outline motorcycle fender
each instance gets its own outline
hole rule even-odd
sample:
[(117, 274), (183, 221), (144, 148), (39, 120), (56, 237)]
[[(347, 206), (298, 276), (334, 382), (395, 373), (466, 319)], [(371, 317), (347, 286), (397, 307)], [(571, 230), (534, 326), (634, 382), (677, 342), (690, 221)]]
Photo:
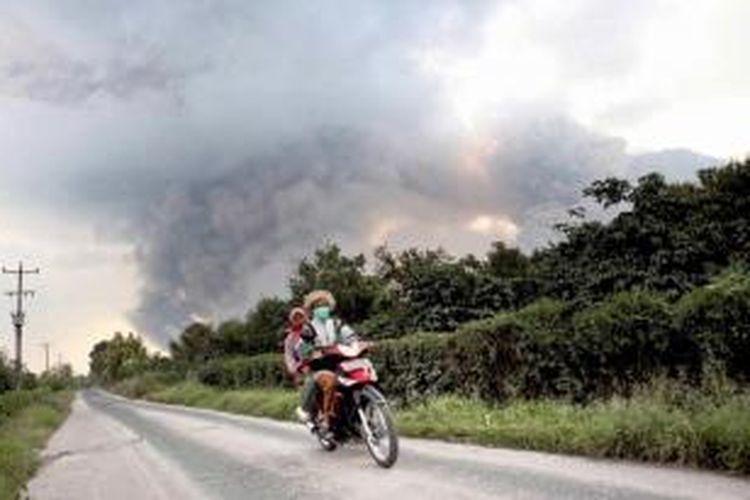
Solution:
[(359, 399), (362, 393), (366, 393), (369, 398), (379, 403), (387, 404), (387, 401), (383, 394), (373, 385), (365, 385), (358, 393), (356, 396), (356, 401), (359, 406)]

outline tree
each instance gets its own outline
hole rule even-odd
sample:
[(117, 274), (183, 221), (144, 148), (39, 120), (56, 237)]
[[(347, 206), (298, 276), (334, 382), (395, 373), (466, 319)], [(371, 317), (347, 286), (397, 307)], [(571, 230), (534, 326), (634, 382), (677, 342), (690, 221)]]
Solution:
[(249, 337), (246, 324), (242, 321), (235, 319), (231, 319), (221, 323), (217, 329), (216, 333), (217, 337), (218, 349), (222, 355), (227, 355), (244, 353), (249, 350)]
[(218, 338), (210, 325), (199, 322), (195, 322), (184, 329), (177, 339), (170, 342), (169, 347), (172, 358), (178, 362), (193, 365), (198, 363), (202, 363), (218, 355), (219, 351), (219, 345)]
[(504, 242), (498, 241), (493, 243), (492, 248), (487, 255), (487, 266), (489, 273), (496, 277), (509, 279), (512, 278), (521, 278), (526, 276), (528, 272), (530, 263), (529, 258), (522, 253), (519, 249), (507, 247)]
[(108, 372), (108, 365), (107, 352), (110, 342), (109, 340), (103, 340), (96, 343), (92, 348), (89, 354), (89, 369), (92, 376), (101, 379), (105, 379)]
[(247, 354), (254, 354), (275, 351), (279, 351), (290, 305), (284, 300), (277, 298), (262, 298), (257, 304), (255, 308), (249, 312), (246, 317), (247, 345)]
[(413, 330), (442, 331), (454, 330), (460, 323), (486, 316), (497, 310), (507, 308), (510, 303), (509, 291), (506, 285), (488, 274), (483, 264), (472, 255), (457, 260), (442, 249), (422, 251), (414, 248), (395, 254), (382, 247), (376, 251), (377, 273), (391, 294), (391, 306), (404, 321), (404, 328)]
[(141, 371), (148, 365), (149, 357), (141, 338), (129, 332), (126, 337), (117, 331), (112, 339), (101, 341), (94, 345), (89, 355), (90, 361), (90, 372), (97, 379), (104, 382), (113, 382), (133, 375)]
[(294, 304), (299, 304), (307, 293), (316, 289), (327, 289), (333, 293), (336, 298), (338, 313), (349, 322), (358, 323), (368, 318), (374, 313), (383, 292), (381, 284), (376, 276), (369, 275), (365, 273), (366, 261), (364, 255), (360, 254), (350, 257), (343, 255), (339, 247), (334, 244), (329, 244), (316, 250), (312, 258), (304, 258), (290, 279), (289, 284)]
[(736, 260), (747, 260), (750, 252), (750, 161), (742, 163), (733, 162), (723, 167), (699, 171), (699, 183), (668, 184), (658, 173), (642, 176), (634, 187), (624, 180), (610, 179), (595, 182), (583, 192), (606, 207), (619, 204), (622, 209), (609, 224), (596, 221), (560, 225), (565, 239), (558, 244), (536, 253), (532, 260), (536, 276), (546, 283), (545, 292), (558, 297), (585, 303), (603, 298), (610, 294), (641, 287), (664, 291), (675, 298), (697, 286), (707, 283), (710, 277)]

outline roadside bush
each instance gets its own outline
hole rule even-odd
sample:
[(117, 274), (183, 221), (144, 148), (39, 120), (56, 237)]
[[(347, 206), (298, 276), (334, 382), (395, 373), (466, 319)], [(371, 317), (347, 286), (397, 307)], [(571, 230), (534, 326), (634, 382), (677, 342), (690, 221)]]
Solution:
[(736, 271), (723, 274), (709, 285), (696, 289), (679, 300), (676, 306), (676, 328), (694, 341), (704, 362), (718, 362), (724, 365), (730, 377), (746, 382), (750, 381), (750, 273)]
[(503, 399), (512, 392), (508, 382), (508, 375), (517, 365), (518, 354), (515, 345), (517, 335), (516, 326), (510, 319), (510, 315), (502, 314), (495, 317), (469, 323), (462, 326), (447, 342), (450, 372), (458, 393), (470, 396), (475, 396), (489, 400)]
[(392, 306), (388, 312), (382, 312), (374, 315), (363, 322), (353, 325), (358, 334), (365, 338), (373, 340), (389, 339), (393, 339), (409, 335), (409, 332), (406, 326), (407, 322), (406, 315), (401, 307)]
[(282, 355), (274, 353), (269, 353), (248, 357), (241, 357), (231, 358), (225, 361), (223, 365), (225, 372), (229, 377), (227, 386), (232, 387), (257, 386), (270, 387), (287, 386), (291, 386), (291, 378), (287, 373), (283, 362)]
[[(674, 305), (664, 295), (642, 290), (623, 292), (580, 310), (573, 304), (551, 299), (541, 299), (517, 311), (500, 313), (486, 319), (465, 323), (452, 333), (420, 333), (380, 341), (372, 354), (382, 386), (391, 398), (406, 403), (432, 396), (453, 393), (500, 403), (513, 396), (567, 398), (580, 402), (616, 395), (629, 396), (638, 385), (663, 375), (697, 384), (702, 379), (706, 367), (726, 367), (730, 376), (739, 381), (750, 378), (750, 279), (747, 274), (733, 273), (708, 286), (694, 291)], [(278, 352), (259, 355), (213, 359), (194, 371), (194, 380), (213, 386), (227, 388), (292, 386)]]
[(281, 355), (276, 353), (268, 353), (252, 356), (240, 356), (229, 358), (212, 359), (197, 370), (196, 377), (198, 381), (207, 385), (229, 388), (236, 388), (252, 386), (274, 387), (285, 386), (291, 386), (292, 382), (285, 369)]
[(124, 396), (134, 398), (143, 398), (145, 395), (178, 382), (183, 379), (177, 373), (173, 372), (148, 371), (138, 375), (115, 383), (112, 387), (113, 391)]
[(575, 356), (575, 345), (572, 341), (571, 309), (569, 305), (561, 301), (544, 298), (539, 300), (520, 310), (509, 318), (514, 323), (516, 332), (515, 347), (517, 354), (516, 368), (513, 373), (512, 382), (523, 397), (530, 398), (544, 396), (570, 396), (579, 395), (581, 388), (581, 381)]
[(381, 342), (373, 354), (383, 385), (389, 396), (408, 402), (430, 396), (454, 392), (491, 401), (502, 401), (517, 393), (527, 396), (546, 394), (568, 394), (570, 390), (566, 352), (570, 347), (566, 339), (570, 330), (567, 324), (567, 310), (562, 303), (550, 300), (541, 300), (515, 313), (501, 313), (493, 317), (464, 324), (454, 333), (446, 334), (424, 333)]
[(25, 407), (32, 403), (40, 395), (40, 391), (24, 390), (19, 391), (10, 391), (0, 395), (0, 425), (6, 420)]
[(627, 394), (636, 384), (645, 382), (661, 372), (675, 369), (684, 358), (679, 351), (684, 348), (675, 335), (670, 306), (662, 296), (646, 291), (631, 291), (617, 294), (610, 299), (599, 303), (576, 314), (573, 319), (574, 333), (570, 347), (575, 350), (571, 365), (575, 365), (581, 385), (582, 394), (592, 397), (616, 393)]
[(419, 333), (397, 339), (380, 341), (372, 353), (372, 361), (376, 366), (381, 386), (390, 398), (404, 402), (408, 402), (428, 396), (449, 392), (455, 388), (456, 382), (448, 357), (451, 334)]
[(75, 383), (72, 367), (68, 364), (63, 364), (44, 372), (39, 376), (38, 381), (39, 385), (55, 391), (73, 387)]

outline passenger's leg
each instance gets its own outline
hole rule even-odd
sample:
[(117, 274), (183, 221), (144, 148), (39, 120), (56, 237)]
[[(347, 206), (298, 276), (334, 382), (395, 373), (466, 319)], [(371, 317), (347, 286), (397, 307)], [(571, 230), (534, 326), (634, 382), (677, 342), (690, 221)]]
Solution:
[(305, 377), (301, 393), (301, 404), (296, 411), (298, 418), (305, 423), (313, 422), (316, 410), (317, 385), (313, 376), (314, 375), (308, 374)]

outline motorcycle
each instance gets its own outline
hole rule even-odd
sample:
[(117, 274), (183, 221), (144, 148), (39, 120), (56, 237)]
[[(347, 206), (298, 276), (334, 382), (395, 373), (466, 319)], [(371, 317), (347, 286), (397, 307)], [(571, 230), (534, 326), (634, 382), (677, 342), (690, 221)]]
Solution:
[(373, 366), (366, 355), (373, 344), (365, 342), (356, 342), (350, 345), (337, 345), (325, 348), (316, 354), (311, 364), (324, 361), (327, 370), (317, 371), (316, 377), (319, 387), (329, 384), (330, 390), (318, 390), (318, 413), (309, 426), (324, 450), (333, 451), (340, 445), (352, 440), (363, 440), (375, 463), (384, 468), (391, 468), (398, 458), (398, 438), (387, 401), (377, 386), (378, 376)]

